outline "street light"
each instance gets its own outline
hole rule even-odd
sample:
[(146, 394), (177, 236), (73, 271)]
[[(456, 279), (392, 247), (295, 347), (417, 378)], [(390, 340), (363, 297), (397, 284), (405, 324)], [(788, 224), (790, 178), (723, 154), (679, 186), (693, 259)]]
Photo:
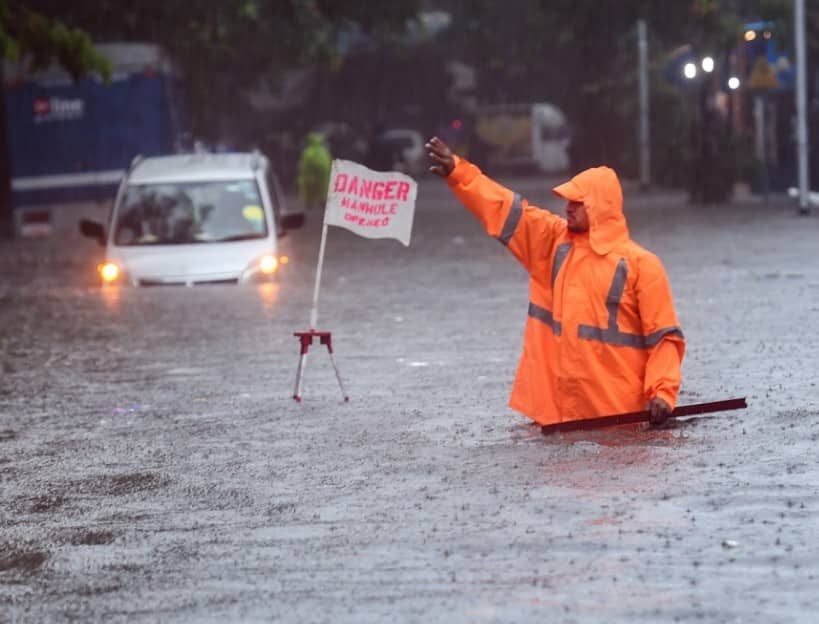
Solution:
[(702, 59), (701, 64), (703, 71), (709, 73), (713, 71), (714, 67), (714, 60), (711, 56), (707, 56)]
[(695, 64), (691, 62), (686, 63), (683, 69), (684, 76), (689, 79), (695, 78), (697, 73), (697, 69)]
[(728, 82), (728, 86), (731, 90), (735, 90), (739, 88), (741, 83), (740, 82), (739, 78), (735, 76), (733, 76), (729, 78)]

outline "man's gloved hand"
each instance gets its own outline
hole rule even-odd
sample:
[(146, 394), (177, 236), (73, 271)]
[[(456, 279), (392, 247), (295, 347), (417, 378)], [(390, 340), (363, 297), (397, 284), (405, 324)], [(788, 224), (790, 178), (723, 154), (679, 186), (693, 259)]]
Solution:
[(449, 146), (435, 135), (425, 145), (429, 158), (436, 163), (429, 167), (430, 171), (442, 177), (446, 177), (451, 173), (455, 166), (455, 161), (454, 156)]
[(663, 425), (667, 419), (671, 414), (672, 410), (669, 404), (664, 400), (658, 397), (653, 397), (649, 402), (647, 408), (650, 413), (649, 422), (653, 425)]

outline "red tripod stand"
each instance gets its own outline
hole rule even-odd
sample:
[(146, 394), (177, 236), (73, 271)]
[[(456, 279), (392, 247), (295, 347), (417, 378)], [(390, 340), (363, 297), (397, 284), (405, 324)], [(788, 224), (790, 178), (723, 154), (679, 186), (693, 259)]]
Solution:
[(298, 337), (300, 341), (300, 354), (293, 397), (297, 402), (301, 402), (301, 394), (306, 358), (309, 348), (313, 343), (314, 338), (318, 338), (320, 344), (326, 346), (343, 398), (345, 402), (349, 401), (349, 397), (344, 388), (339, 371), (333, 356), (333, 352), (331, 332), (327, 331), (317, 331), (312, 329), (308, 331), (295, 332), (294, 336)]

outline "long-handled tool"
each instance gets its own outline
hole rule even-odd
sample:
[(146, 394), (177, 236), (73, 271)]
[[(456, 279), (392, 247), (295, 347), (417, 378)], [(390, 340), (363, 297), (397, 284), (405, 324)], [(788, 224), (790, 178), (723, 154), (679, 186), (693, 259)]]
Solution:
[[(542, 426), (541, 430), (544, 435), (559, 432), (564, 432), (580, 430), (589, 430), (618, 425), (650, 421), (650, 414), (648, 410), (640, 411), (595, 418), (571, 421)], [(718, 401), (679, 406), (672, 411), (669, 418), (688, 416), (699, 414), (725, 411), (746, 408), (747, 404), (744, 397)]]

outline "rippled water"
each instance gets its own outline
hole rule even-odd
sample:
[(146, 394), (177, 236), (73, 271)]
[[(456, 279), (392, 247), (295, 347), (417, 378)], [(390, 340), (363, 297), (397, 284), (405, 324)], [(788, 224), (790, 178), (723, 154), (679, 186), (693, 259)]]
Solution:
[[(695, 419), (663, 431), (632, 428), (545, 436), (506, 406), (526, 315), (526, 278), (519, 266), (437, 187), (422, 186), (411, 248), (330, 231), (318, 324), (333, 331), (337, 362), (353, 401), (343, 404), (327, 357), (317, 345), (310, 350), (302, 405), (291, 400), (298, 348), (293, 332), (307, 327), (319, 228), (315, 220), (283, 241), (292, 260), (280, 283), (255, 287), (99, 289), (92, 284), (97, 248), (76, 239), (15, 241), (0, 248), (0, 620), (381, 622), (385, 621), (514, 622), (811, 622), (817, 599), (819, 520), (817, 449), (819, 405), (815, 385), (819, 268), (814, 260), (818, 219), (796, 219), (787, 206), (735, 206), (718, 211), (686, 206), (673, 196), (635, 197), (629, 218), (634, 238), (659, 254), (667, 267), (688, 343), (681, 403), (747, 396), (748, 410)], [(542, 193), (539, 181), (522, 181), (529, 193)]]

